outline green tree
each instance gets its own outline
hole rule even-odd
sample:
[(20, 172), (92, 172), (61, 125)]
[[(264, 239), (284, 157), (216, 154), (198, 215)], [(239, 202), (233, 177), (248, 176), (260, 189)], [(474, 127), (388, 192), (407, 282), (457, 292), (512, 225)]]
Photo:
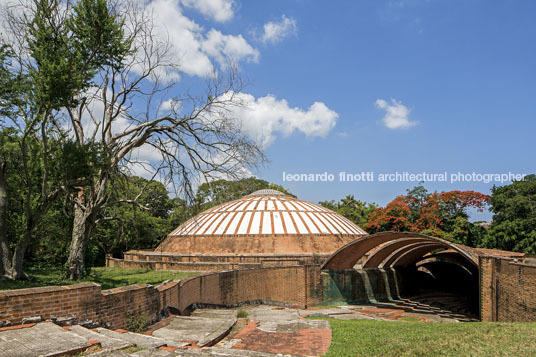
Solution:
[(493, 187), (491, 197), (491, 210), (493, 214), (493, 221), (490, 227), (482, 245), (487, 248), (491, 248), (512, 251), (522, 252), (533, 255), (536, 254), (536, 175), (529, 175), (520, 181), (514, 181), (512, 184), (500, 187)]
[(208, 182), (200, 185), (197, 191), (191, 213), (192, 215), (198, 213), (216, 205), (230, 201), (235, 200), (258, 190), (265, 189), (273, 189), (289, 195), (295, 197), (284, 188), (276, 184), (254, 177), (250, 177), (245, 179), (235, 180), (226, 180), (222, 179)]
[(362, 201), (355, 199), (353, 195), (347, 195), (338, 202), (332, 201), (325, 201), (319, 202), (319, 204), (340, 214), (347, 218), (359, 226), (364, 226), (367, 222), (370, 215), (379, 207), (373, 203), (366, 203)]
[[(12, 128), (6, 128), (0, 131), (0, 156), (3, 162), (2, 182), (0, 186), (4, 186), (5, 191), (2, 195), (7, 201), (5, 216), (0, 223), (3, 233), (0, 237), (0, 242), (2, 257), (2, 267), (4, 275), (13, 279), (21, 279), (25, 278), (23, 267), (24, 256), (29, 245), (41, 226), (43, 218), (62, 191), (60, 185), (51, 185), (51, 182), (57, 182), (61, 165), (61, 161), (58, 154), (60, 150), (57, 142), (51, 142), (47, 144), (45, 153), (42, 143), (30, 127), (25, 127), (25, 131), (22, 135)], [(45, 158), (55, 163), (55, 165), (45, 167), (44, 162)]]
[[(17, 39), (18, 50), (26, 55), (19, 58), (19, 64), (31, 80), (31, 89), (27, 92), (32, 100), (36, 123), (46, 123), (42, 136), (44, 148), (52, 127), (59, 131), (56, 138), (90, 165), (83, 177), (71, 177), (79, 183), (64, 189), (72, 203), (73, 217), (72, 233), (67, 266), (69, 279), (79, 279), (86, 273), (86, 252), (94, 229), (101, 220), (101, 212), (110, 206), (110, 186), (115, 176), (140, 166), (149, 166), (154, 175), (163, 178), (188, 200), (193, 197), (193, 181), (200, 176), (209, 180), (223, 175), (236, 179), (239, 167), (253, 167), (265, 158), (256, 143), (243, 133), (236, 120), (229, 116), (229, 106), (241, 105), (235, 93), (241, 91), (241, 83), (232, 65), (211, 78), (206, 92), (196, 97), (188, 93), (185, 100), (175, 98), (170, 109), (163, 110), (160, 106), (176, 83), (170, 80), (169, 72), (178, 69), (177, 59), (171, 57), (170, 44), (156, 35), (155, 21), (143, 2), (131, 1), (80, 0), (60, 4), (59, 0), (36, 0), (17, 18), (17, 11), (6, 10), (11, 26), (11, 36)], [(162, 158), (150, 163), (137, 161), (137, 152), (141, 147), (152, 149)], [(51, 161), (43, 161), (45, 169)]]
[[(43, 217), (61, 193), (68, 192), (72, 187), (81, 185), (79, 176), (72, 182), (60, 181), (58, 165), (65, 162), (60, 154), (61, 149), (70, 149), (62, 141), (68, 137), (59, 121), (62, 111), (78, 104), (78, 95), (92, 85), (92, 79), (103, 65), (117, 60), (118, 52), (109, 48), (118, 46), (123, 51), (122, 37), (109, 25), (115, 20), (105, 16), (103, 10), (107, 8), (105, 0), (79, 0), (72, 8), (70, 3), (65, 6), (56, 0), (36, 0), (19, 6), (24, 7), (24, 15), (17, 17), (12, 7), (4, 7), (3, 12), (5, 23), (11, 26), (12, 44), (1, 44), (0, 58), (2, 67), (0, 71), (0, 82), (5, 85), (0, 94), (2, 120), (1, 127), (6, 129), (4, 139), (14, 144), (3, 148), (3, 173), (19, 178), (14, 197), (22, 202), (24, 227), (23, 233), (16, 239), (11, 236), (11, 245), (7, 243), (8, 237), (4, 234), (0, 234), (2, 250), (2, 263), (4, 274), (13, 279), (23, 279), (23, 261), (26, 250)], [(10, 49), (15, 47), (20, 53), (17, 57)], [(11, 177), (4, 177), (0, 182), (9, 182)], [(94, 44), (92, 49), (86, 44)], [(15, 132), (8, 131), (15, 128)]]
[[(103, 254), (120, 254), (125, 251), (133, 249), (145, 249), (154, 247), (168, 235), (171, 230), (186, 220), (186, 216), (177, 214), (180, 209), (184, 209), (184, 202), (179, 199), (171, 199), (167, 190), (163, 184), (157, 181), (150, 181), (140, 177), (123, 176), (116, 178), (110, 188), (110, 200), (100, 213), (91, 243), (96, 244)], [(136, 200), (130, 200), (133, 196)]]

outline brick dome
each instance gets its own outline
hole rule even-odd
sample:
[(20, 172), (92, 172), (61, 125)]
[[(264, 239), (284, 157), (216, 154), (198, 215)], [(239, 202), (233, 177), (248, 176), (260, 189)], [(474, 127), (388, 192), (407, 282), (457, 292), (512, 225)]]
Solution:
[(346, 243), (368, 233), (341, 215), (319, 205), (298, 199), (275, 190), (263, 189), (236, 200), (218, 205), (195, 216), (171, 232), (155, 251), (185, 254), (296, 254), (331, 253)]

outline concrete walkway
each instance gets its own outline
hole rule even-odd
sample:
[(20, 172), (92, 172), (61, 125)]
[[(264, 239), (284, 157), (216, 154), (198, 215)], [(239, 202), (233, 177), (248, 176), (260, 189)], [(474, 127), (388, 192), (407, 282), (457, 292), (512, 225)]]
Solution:
[(218, 346), (238, 350), (258, 351), (268, 353), (280, 353), (289, 355), (320, 356), (328, 351), (331, 341), (331, 331), (328, 320), (306, 320), (300, 315), (299, 310), (293, 309), (267, 306), (247, 307), (249, 322), (246, 327), (231, 339), (227, 339), (218, 344)]
[(74, 353), (84, 351), (93, 345), (85, 338), (80, 336), (50, 322), (43, 322), (45, 323), (31, 324), (14, 329), (9, 329), (0, 332), (0, 356), (11, 357), (46, 356), (52, 356), (59, 355), (70, 352)]
[(0, 328), (0, 357), (56, 356), (81, 353), (85, 356), (117, 357), (132, 356), (136, 357), (153, 356), (247, 356), (255, 357), (270, 356), (321, 356), (328, 351), (331, 341), (331, 331), (328, 321), (304, 319), (308, 316), (320, 316), (341, 319), (357, 319), (434, 322), (457, 322), (463, 319), (453, 313), (447, 314), (440, 308), (428, 305), (422, 302), (404, 301), (373, 305), (360, 305), (313, 308), (305, 310), (261, 305), (244, 307), (248, 314), (247, 319), (241, 319), (237, 325), (236, 310), (228, 309), (198, 309), (190, 316), (172, 316), (154, 325), (152, 329), (142, 334), (119, 330), (112, 331), (104, 328), (90, 329), (79, 326), (60, 327), (50, 322), (45, 322), (4, 328)]
[(190, 316), (175, 316), (169, 324), (152, 332), (152, 336), (165, 340), (168, 345), (179, 347), (190, 345), (194, 345), (200, 347), (212, 346), (228, 333), (237, 321), (235, 310), (213, 310), (203, 309), (197, 310)]

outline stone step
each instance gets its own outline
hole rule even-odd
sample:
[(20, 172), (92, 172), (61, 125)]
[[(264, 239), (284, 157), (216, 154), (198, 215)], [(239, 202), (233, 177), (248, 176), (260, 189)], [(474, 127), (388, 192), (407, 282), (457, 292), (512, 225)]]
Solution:
[(96, 332), (86, 328), (79, 325), (72, 325), (69, 331), (83, 337), (88, 341), (99, 341), (102, 348), (112, 350), (116, 350), (121, 349), (135, 345), (131, 342), (125, 341), (125, 340), (112, 337), (106, 335), (101, 333)]
[(168, 344), (162, 339), (155, 337), (129, 332), (122, 333), (110, 330), (103, 328), (97, 328), (97, 332), (106, 336), (124, 341), (130, 343), (139, 347), (150, 348), (154, 348), (164, 346)]
[(87, 355), (87, 356), (96, 357), (119, 357), (132, 356), (132, 354), (128, 354), (120, 350), (103, 350), (96, 352), (88, 354)]
[(158, 337), (166, 341), (167, 345), (179, 347), (194, 343), (201, 347), (212, 346), (226, 336), (237, 321), (234, 311), (221, 310), (219, 311), (208, 311), (206, 312), (200, 311), (192, 316), (175, 316), (169, 324), (152, 332), (153, 336)]
[[(233, 349), (229, 349), (210, 347), (211, 348), (195, 349), (190, 349), (176, 350), (172, 356), (196, 357), (200, 356), (202, 357), (207, 356), (230, 357), (235, 357), (233, 356), (242, 357), (292, 357), (292, 355), (284, 354), (275, 354), (271, 353), (254, 351)], [(137, 357), (139, 355), (133, 354)], [(151, 356), (150, 354), (145, 356)]]
[(194, 349), (178, 349), (173, 352), (158, 349), (154, 348), (150, 348), (135, 352), (126, 353), (118, 350), (112, 351), (106, 350), (87, 355), (93, 357), (127, 357), (125, 356), (134, 357), (173, 357), (177, 356), (190, 357), (205, 357), (209, 356), (228, 357), (277, 357), (292, 357), (292, 355), (284, 354), (277, 354), (245, 350), (218, 348), (210, 347), (212, 348)]
[(42, 322), (30, 327), (18, 328), (2, 331), (0, 333), (0, 356), (12, 357), (43, 356), (56, 356), (68, 354), (73, 354), (85, 351), (91, 344), (84, 338), (50, 322)]

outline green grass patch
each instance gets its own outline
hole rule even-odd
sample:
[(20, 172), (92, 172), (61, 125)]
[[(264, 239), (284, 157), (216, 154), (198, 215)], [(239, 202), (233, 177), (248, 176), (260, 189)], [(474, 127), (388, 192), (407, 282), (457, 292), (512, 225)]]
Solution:
[(237, 318), (247, 318), (248, 316), (248, 311), (244, 309), (239, 309), (237, 312)]
[(136, 269), (100, 267), (96, 267), (91, 270), (90, 274), (86, 279), (79, 281), (71, 281), (63, 279), (60, 269), (52, 268), (30, 268), (25, 271), (30, 276), (29, 280), (22, 281), (0, 280), (0, 290), (7, 290), (36, 287), (55, 285), (68, 285), (83, 282), (94, 282), (101, 285), (103, 289), (107, 289), (134, 284), (143, 284), (145, 283), (155, 285), (167, 280), (176, 280), (191, 275), (198, 274), (198, 272), (189, 272), (161, 271), (146, 269)]
[(406, 317), (402, 317), (398, 319), (401, 320), (409, 322), (417, 322), (421, 321), (421, 320), (415, 317), (411, 317), (407, 316)]
[(536, 323), (484, 323), (480, 322), (468, 323), (416, 323), (361, 320), (346, 320), (328, 319), (332, 329), (332, 341), (329, 351), (326, 356), (470, 356), (536, 356)]

